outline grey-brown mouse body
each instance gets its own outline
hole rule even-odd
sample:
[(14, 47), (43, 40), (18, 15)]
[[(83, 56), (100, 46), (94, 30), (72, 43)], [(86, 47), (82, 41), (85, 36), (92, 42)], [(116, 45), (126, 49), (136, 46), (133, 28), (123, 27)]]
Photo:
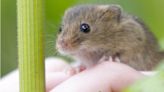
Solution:
[(127, 64), (132, 67), (138, 70), (149, 70), (153, 69), (164, 56), (163, 52), (160, 52), (159, 49), (157, 42), (154, 36), (148, 29), (144, 24), (144, 23), (137, 18), (137, 17), (126, 14), (118, 5), (80, 5), (68, 9), (65, 13), (60, 30), (56, 43), (56, 46), (59, 52), (64, 54), (69, 55), (76, 59), (77, 61), (81, 61), (86, 67), (90, 67), (98, 63), (98, 62), (103, 56), (107, 56), (118, 57), (120, 61), (121, 62)]

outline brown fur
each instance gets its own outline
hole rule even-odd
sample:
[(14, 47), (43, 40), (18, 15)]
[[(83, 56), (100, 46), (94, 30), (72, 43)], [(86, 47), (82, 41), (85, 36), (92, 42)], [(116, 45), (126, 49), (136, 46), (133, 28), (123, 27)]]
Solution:
[[(118, 56), (120, 60), (120, 61), (131, 66), (132, 67), (138, 70), (150, 70), (155, 66), (157, 65), (160, 60), (164, 57), (164, 55), (160, 54), (157, 42), (154, 36), (148, 29), (144, 24), (144, 23), (137, 18), (137, 17), (129, 15), (125, 13), (121, 10), (120, 6), (116, 5), (81, 5), (68, 9), (65, 13), (62, 23), (62, 32), (58, 35), (57, 44), (57, 48), (59, 51), (72, 56), (76, 59), (83, 62), (85, 65), (89, 67), (95, 64), (99, 61), (102, 56), (111, 56), (120, 55)], [(84, 33), (80, 31), (80, 24), (83, 24), (81, 23), (85, 23), (89, 24), (91, 31), (88, 33)], [(62, 42), (67, 43), (68, 47), (66, 48), (62, 48), (61, 45)]]

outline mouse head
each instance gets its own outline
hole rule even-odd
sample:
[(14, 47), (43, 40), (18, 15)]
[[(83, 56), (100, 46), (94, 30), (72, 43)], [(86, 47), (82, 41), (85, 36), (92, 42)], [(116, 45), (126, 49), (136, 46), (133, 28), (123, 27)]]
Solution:
[[(56, 46), (59, 52), (63, 53), (64, 54), (74, 54), (81, 53), (87, 51), (95, 51), (104, 49), (107, 45), (112, 47), (114, 43), (111, 41), (110, 36), (112, 39), (112, 32), (114, 32), (117, 30), (115, 29), (120, 20), (121, 12), (121, 8), (117, 5), (81, 5), (69, 9), (65, 12), (61, 26), (59, 30), (59, 34), (56, 43), (57, 41)], [(111, 31), (109, 32), (106, 31)]]

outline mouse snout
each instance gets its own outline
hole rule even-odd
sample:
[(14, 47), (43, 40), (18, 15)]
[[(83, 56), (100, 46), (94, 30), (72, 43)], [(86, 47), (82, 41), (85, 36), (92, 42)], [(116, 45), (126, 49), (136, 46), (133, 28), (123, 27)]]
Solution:
[(63, 39), (59, 40), (57, 44), (57, 48), (62, 49), (70, 49), (71, 48), (71, 44), (67, 41)]

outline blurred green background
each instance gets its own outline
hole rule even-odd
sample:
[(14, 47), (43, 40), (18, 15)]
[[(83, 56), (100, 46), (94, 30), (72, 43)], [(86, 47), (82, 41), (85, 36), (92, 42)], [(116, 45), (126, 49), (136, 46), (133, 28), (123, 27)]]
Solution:
[[(54, 49), (55, 39), (58, 27), (60, 23), (60, 21), (65, 9), (71, 6), (79, 4), (86, 4), (90, 3), (90, 4), (94, 3), (107, 4), (120, 4), (123, 8), (126, 11), (143, 19), (145, 22), (150, 28), (157, 38), (161, 47), (161, 49), (164, 49), (164, 0), (45, 0), (45, 29), (46, 29), (44, 33), (45, 35), (45, 49), (46, 57), (50, 56), (54, 56), (56, 55), (56, 51)], [(1, 0), (1, 68), (1, 76), (3, 76), (13, 70), (17, 68), (17, 37), (16, 24), (17, 26), (16, 19), (16, 0)]]

